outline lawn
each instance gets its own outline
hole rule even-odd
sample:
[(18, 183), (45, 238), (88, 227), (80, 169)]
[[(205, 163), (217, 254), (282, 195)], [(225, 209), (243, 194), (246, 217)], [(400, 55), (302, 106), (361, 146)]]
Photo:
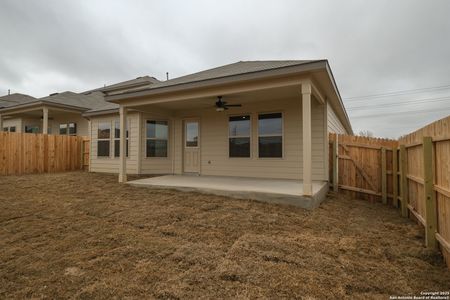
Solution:
[(46, 297), (51, 298), (216, 298), (356, 298), (417, 294), (421, 291), (441, 291), (450, 289), (450, 274), (438, 253), (423, 248), (423, 230), (412, 221), (400, 217), (396, 211), (381, 204), (330, 196), (319, 208), (311, 212), (299, 208), (214, 196), (165, 190), (154, 190), (117, 184), (117, 176), (77, 172), (56, 174), (0, 177), (0, 298)]

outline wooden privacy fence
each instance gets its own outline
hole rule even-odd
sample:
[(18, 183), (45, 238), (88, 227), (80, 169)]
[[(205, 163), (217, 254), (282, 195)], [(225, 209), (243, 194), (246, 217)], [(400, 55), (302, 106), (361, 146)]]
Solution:
[(402, 216), (413, 218), (425, 227), (425, 243), (427, 247), (440, 249), (450, 269), (450, 116), (401, 138), (397, 141), (341, 135), (330, 135), (330, 181), (335, 191), (341, 190), (360, 198), (379, 200), (400, 209)]
[(65, 171), (79, 170), (89, 163), (89, 159), (85, 160), (86, 154), (86, 141), (89, 142), (86, 138), (78, 136), (48, 135), (44, 134), (16, 133), (0, 132), (0, 175), (16, 175), (38, 173), (45, 173)]

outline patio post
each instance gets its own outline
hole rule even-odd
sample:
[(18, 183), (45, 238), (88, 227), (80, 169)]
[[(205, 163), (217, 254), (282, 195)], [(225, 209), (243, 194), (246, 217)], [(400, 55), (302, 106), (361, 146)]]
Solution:
[(0, 116), (0, 132), (3, 131), (3, 121), (1, 113)]
[(119, 183), (124, 183), (127, 181), (126, 168), (126, 130), (127, 108), (121, 105), (119, 109), (120, 121), (120, 155), (119, 176)]
[(301, 90), (302, 92), (302, 108), (303, 150), (303, 195), (308, 196), (312, 196), (312, 137), (311, 114), (311, 96), (312, 90), (310, 81), (302, 84)]
[(48, 109), (49, 108), (45, 107), (43, 109), (43, 126), (42, 133), (44, 134), (48, 134)]

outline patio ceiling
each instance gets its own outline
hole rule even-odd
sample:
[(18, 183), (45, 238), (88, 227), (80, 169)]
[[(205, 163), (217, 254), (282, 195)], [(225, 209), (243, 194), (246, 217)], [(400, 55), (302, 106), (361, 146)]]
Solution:
[(135, 107), (135, 109), (146, 111), (151, 111), (156, 108), (170, 111), (197, 109), (205, 109), (209, 108), (214, 109), (217, 96), (223, 96), (222, 100), (227, 102), (227, 104), (242, 104), (244, 108), (246, 104), (257, 102), (295, 98), (301, 101), (301, 86), (289, 86), (287, 87), (280, 87), (240, 93), (222, 94), (214, 96), (202, 97), (194, 99), (173, 101), (160, 103), (142, 105), (138, 107)]

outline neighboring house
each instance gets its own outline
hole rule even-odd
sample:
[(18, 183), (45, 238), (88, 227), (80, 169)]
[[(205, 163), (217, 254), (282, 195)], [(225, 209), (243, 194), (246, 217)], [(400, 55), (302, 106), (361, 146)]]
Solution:
[(303, 194), (312, 195), (312, 181), (328, 182), (328, 132), (352, 134), (352, 129), (327, 60), (309, 61), (252, 61), (240, 62), (153, 84), (147, 86), (105, 91), (107, 100), (111, 106), (92, 108), (82, 114), (91, 121), (91, 150), (90, 171), (99, 172), (119, 173), (119, 181), (126, 182), (126, 174), (192, 174), (287, 179), (301, 180), (303, 184)]
[(76, 93), (68, 91), (60, 93), (51, 94), (47, 97), (37, 98), (21, 94), (13, 94), (0, 97), (0, 127), (3, 131), (33, 133), (40, 133), (89, 136), (89, 120), (83, 117), (81, 113), (94, 109), (105, 109), (118, 107), (117, 104), (105, 102), (104, 95), (105, 92), (122, 91), (132, 88), (147, 86), (159, 81), (152, 77), (145, 76), (139, 78), (104, 87), (80, 93)]

